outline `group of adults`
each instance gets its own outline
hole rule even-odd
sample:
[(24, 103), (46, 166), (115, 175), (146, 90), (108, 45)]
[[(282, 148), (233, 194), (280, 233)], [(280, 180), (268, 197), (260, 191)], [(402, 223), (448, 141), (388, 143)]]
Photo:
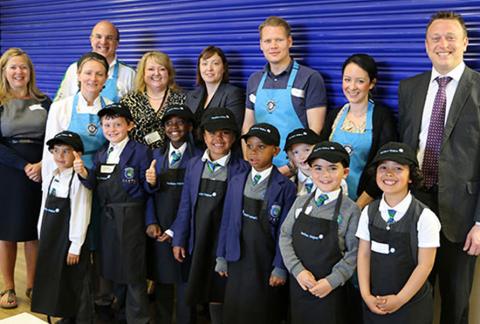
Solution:
[[(43, 143), (57, 133), (67, 129), (79, 133), (85, 145), (84, 163), (90, 167), (92, 154), (105, 142), (96, 113), (112, 101), (119, 101), (129, 107), (136, 126), (130, 134), (133, 139), (154, 149), (163, 146), (165, 137), (160, 121), (167, 106), (184, 103), (193, 111), (197, 124), (209, 107), (224, 107), (231, 110), (244, 133), (256, 122), (269, 122), (280, 130), (283, 145), (288, 133), (297, 128), (310, 128), (323, 138), (344, 144), (351, 156), (348, 195), (362, 207), (381, 195), (373, 177), (364, 171), (380, 146), (387, 142), (400, 139), (416, 150), (428, 185), (414, 194), (438, 214), (442, 224), (441, 246), (434, 271), (438, 274), (442, 301), (442, 323), (467, 323), (469, 298), (474, 275), (475, 259), (480, 251), (480, 74), (466, 66), (462, 59), (468, 44), (467, 31), (462, 17), (452, 12), (440, 12), (433, 15), (427, 27), (425, 42), (427, 53), (432, 63), (432, 70), (402, 81), (399, 88), (399, 125), (391, 111), (374, 100), (372, 92), (378, 81), (376, 60), (366, 54), (355, 54), (347, 58), (342, 68), (342, 89), (346, 99), (344, 106), (327, 111), (327, 97), (323, 79), (318, 72), (300, 64), (290, 57), (293, 41), (289, 24), (280, 17), (269, 17), (260, 26), (260, 47), (267, 62), (263, 70), (255, 73), (248, 80), (246, 91), (229, 83), (228, 62), (222, 49), (210, 45), (201, 52), (197, 62), (196, 89), (184, 93), (175, 83), (175, 69), (167, 54), (156, 51), (145, 53), (138, 63), (136, 71), (118, 60), (116, 52), (120, 39), (119, 30), (109, 21), (101, 21), (95, 25), (90, 36), (92, 49), (69, 67), (53, 103), (36, 87), (34, 68), (28, 55), (17, 47), (5, 51), (0, 60), (0, 174), (1, 180), (0, 203), (2, 207), (0, 233), (0, 266), (4, 285), (0, 305), (6, 309), (16, 305), (13, 276), (18, 242), (24, 242), (27, 268), (27, 295), (31, 293), (35, 269), (37, 242), (36, 228), (41, 196), (41, 179), (52, 172), (54, 164)], [(291, 171), (285, 152), (276, 158), (275, 163), (284, 174)], [(195, 142), (200, 146), (202, 139), (194, 133)]]

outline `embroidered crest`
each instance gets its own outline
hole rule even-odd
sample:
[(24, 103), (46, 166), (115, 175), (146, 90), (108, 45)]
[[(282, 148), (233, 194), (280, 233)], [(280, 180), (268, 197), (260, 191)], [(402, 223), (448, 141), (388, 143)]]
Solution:
[(133, 179), (135, 172), (134, 173), (134, 168), (130, 167), (128, 167), (124, 169), (124, 177), (128, 180), (129, 180)]
[(266, 107), (267, 111), (270, 113), (271, 113), (275, 110), (276, 106), (275, 100), (271, 99), (267, 102)]
[(278, 205), (275, 204), (271, 206), (270, 214), (272, 216), (270, 217), (277, 218), (280, 216), (281, 211), (281, 207), (282, 206)]
[(89, 123), (87, 126), (87, 131), (90, 136), (95, 136), (98, 130), (98, 126), (94, 123)]

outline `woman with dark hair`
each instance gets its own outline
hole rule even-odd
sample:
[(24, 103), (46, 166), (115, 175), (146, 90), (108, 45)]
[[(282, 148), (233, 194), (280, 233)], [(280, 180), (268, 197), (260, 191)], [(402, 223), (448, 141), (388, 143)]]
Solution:
[[(195, 116), (195, 124), (199, 125), (204, 112), (210, 107), (215, 107), (226, 108), (232, 111), (235, 117), (237, 125), (241, 128), (243, 121), (245, 109), (245, 97), (244, 90), (229, 83), (229, 74), (228, 63), (225, 54), (220, 48), (213, 46), (208, 46), (202, 50), (197, 61), (197, 68), (196, 81), (198, 86), (193, 90), (187, 93), (186, 105), (191, 109)], [(195, 139), (198, 140), (198, 135)]]
[(17, 252), (17, 242), (24, 242), (27, 276), (26, 281), (27, 289), (26, 294), (30, 298), (34, 279), (38, 245), (37, 234), (37, 224), (41, 200), (41, 162), (47, 112), (51, 103), (50, 99), (46, 96), (36, 87), (34, 67), (28, 55), (19, 48), (10, 48), (4, 52), (0, 59), (0, 181), (2, 188), (0, 195), (0, 205), (2, 209), (0, 232), (0, 267), (4, 286), (0, 294), (0, 308), (12, 308), (17, 307), (14, 278), (14, 274)]
[(153, 149), (162, 147), (165, 141), (165, 133), (164, 129), (161, 125), (161, 121), (167, 106), (184, 104), (185, 100), (185, 95), (176, 84), (175, 79), (175, 70), (172, 62), (168, 55), (164, 53), (155, 51), (145, 53), (138, 63), (134, 91), (130, 92), (121, 99), (120, 103), (128, 107), (132, 115), (135, 126), (129, 135), (136, 141), (146, 145)]
[(369, 177), (365, 171), (366, 167), (371, 161), (380, 147), (390, 141), (394, 141), (398, 138), (396, 123), (392, 111), (388, 108), (377, 103), (372, 98), (371, 93), (377, 82), (377, 66), (375, 60), (367, 54), (354, 54), (345, 61), (342, 68), (342, 90), (348, 101), (343, 107), (329, 111), (321, 135), (322, 139), (342, 143), (349, 153), (351, 160), (349, 174), (347, 178), (348, 192), (349, 197), (361, 208), (380, 196), (381, 192), (376, 184), (374, 177)]

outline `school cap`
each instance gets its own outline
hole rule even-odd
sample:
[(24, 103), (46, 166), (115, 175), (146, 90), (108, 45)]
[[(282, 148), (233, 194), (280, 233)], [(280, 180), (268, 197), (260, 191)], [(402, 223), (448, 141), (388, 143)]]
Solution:
[(118, 116), (123, 117), (129, 121), (133, 121), (133, 118), (131, 114), (129, 109), (127, 107), (120, 103), (113, 103), (106, 106), (97, 113), (97, 115), (101, 118), (104, 116), (110, 116), (108, 117)]
[(372, 161), (372, 164), (387, 160), (392, 161), (399, 163), (403, 165), (413, 165), (418, 167), (418, 161), (416, 155), (414, 151), (411, 147), (406, 144), (398, 142), (388, 142), (380, 148)]
[(202, 130), (206, 130), (212, 132), (219, 130), (229, 130), (234, 132), (237, 134), (240, 132), (236, 123), (235, 117), (229, 109), (225, 108), (208, 108), (205, 112), (202, 118), (201, 124), (200, 126)]
[(83, 153), (84, 152), (84, 148), (83, 143), (79, 135), (78, 134), (67, 130), (68, 131), (63, 131), (57, 134), (51, 139), (46, 142), (46, 146), (47, 145), (49, 150), (53, 149), (54, 146), (60, 144), (71, 146), (74, 150), (74, 151)]
[(284, 151), (288, 151), (294, 144), (310, 144), (312, 145), (318, 143), (320, 140), (318, 135), (312, 130), (308, 128), (300, 128), (294, 130), (288, 134), (286, 140), (285, 144)]
[(170, 105), (169, 107), (168, 105), (161, 120), (162, 123), (165, 123), (168, 118), (172, 116), (176, 116), (181, 118), (185, 120), (188, 120), (192, 122), (194, 121), (194, 116), (189, 107), (185, 105)]
[(324, 141), (315, 145), (312, 151), (307, 159), (308, 164), (312, 164), (313, 160), (321, 158), (332, 163), (336, 163), (340, 162), (346, 167), (348, 167), (350, 162), (350, 157), (344, 146), (336, 142)]
[(254, 136), (260, 139), (264, 144), (270, 145), (279, 146), (280, 142), (280, 135), (277, 128), (270, 124), (266, 123), (260, 123), (252, 126), (247, 133), (242, 136), (243, 139), (247, 140), (249, 137)]

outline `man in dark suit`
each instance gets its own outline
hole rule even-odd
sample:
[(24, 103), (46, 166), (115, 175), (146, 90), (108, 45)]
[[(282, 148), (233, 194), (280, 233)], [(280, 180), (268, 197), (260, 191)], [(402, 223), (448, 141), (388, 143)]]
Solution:
[(463, 56), (468, 44), (467, 32), (462, 16), (451, 12), (439, 12), (432, 16), (427, 28), (425, 44), (427, 53), (433, 65), (432, 70), (400, 82), (399, 91), (399, 111), (400, 135), (403, 141), (417, 150), (418, 157), (425, 179), (425, 188), (414, 194), (424, 202), (439, 216), (442, 225), (441, 242), (433, 274), (438, 274), (442, 303), (441, 324), (468, 323), (468, 306), (474, 273), (476, 257), (480, 252), (480, 74), (467, 67), (463, 61)]

